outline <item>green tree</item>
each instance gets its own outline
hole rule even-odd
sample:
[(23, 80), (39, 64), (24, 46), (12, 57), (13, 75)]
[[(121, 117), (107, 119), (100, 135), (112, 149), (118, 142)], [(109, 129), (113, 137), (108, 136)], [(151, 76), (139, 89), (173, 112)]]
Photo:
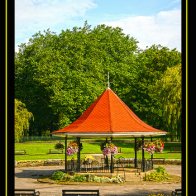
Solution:
[(28, 43), (19, 45), (19, 51), (16, 55), (15, 62), (15, 97), (25, 103), (28, 110), (32, 112), (34, 116), (34, 120), (31, 124), (29, 132), (30, 135), (41, 135), (44, 130), (56, 130), (65, 126), (77, 119), (103, 91), (107, 86), (107, 74), (110, 73), (110, 86), (127, 105), (143, 120), (149, 124), (160, 129), (167, 130), (168, 126), (166, 126), (163, 116), (163, 108), (157, 96), (152, 96), (152, 89), (155, 85), (157, 81), (163, 77), (167, 69), (181, 63), (181, 53), (174, 49), (170, 50), (166, 47), (153, 45), (145, 50), (140, 50), (137, 46), (137, 40), (129, 35), (125, 35), (119, 27), (114, 28), (104, 25), (99, 25), (93, 28), (85, 22), (83, 27), (75, 27), (72, 29), (62, 30), (60, 34), (55, 33), (47, 30), (42, 33), (38, 32), (30, 38)]
[[(160, 129), (167, 130), (168, 126), (165, 126), (165, 122), (162, 115), (164, 109), (159, 105), (162, 104), (157, 96), (151, 96), (153, 87), (154, 87), (155, 83), (159, 80), (164, 76), (167, 69), (181, 63), (181, 53), (175, 49), (171, 50), (166, 47), (159, 45), (152, 45), (151, 47), (144, 50), (140, 52), (137, 56), (137, 60), (134, 66), (134, 70), (138, 73), (135, 76), (134, 83), (127, 94), (126, 101), (130, 107), (134, 109), (135, 113), (144, 121), (153, 126)], [(168, 96), (163, 94), (163, 97)], [(155, 91), (155, 94), (159, 92)]]
[(33, 117), (33, 114), (26, 109), (25, 104), (20, 101), (16, 99), (14, 100), (15, 102), (15, 141), (17, 142), (21, 141), (19, 140), (25, 135), (23, 134), (28, 134), (29, 124), (30, 119), (34, 118)]
[(165, 126), (166, 130), (167, 130), (172, 134), (171, 137), (172, 141), (175, 137), (173, 136), (177, 136), (177, 139), (181, 139), (181, 133), (182, 129), (181, 127), (182, 107), (182, 72), (181, 74), (182, 70), (181, 64), (179, 64), (173, 67), (169, 67), (165, 72), (165, 73), (161, 79), (156, 81), (156, 83), (152, 89), (151, 94), (159, 101), (159, 105), (162, 111), (162, 116)]
[(15, 97), (26, 103), (27, 108), (34, 114), (34, 121), (30, 129), (30, 135), (40, 134), (40, 130), (54, 130), (65, 126), (72, 122), (81, 115), (81, 114), (100, 94), (107, 87), (107, 73), (110, 72), (111, 88), (118, 93), (123, 96), (124, 91), (119, 89), (129, 85), (132, 82), (133, 74), (130, 67), (134, 64), (135, 54), (137, 51), (137, 41), (133, 38), (122, 33), (122, 29), (109, 27), (104, 25), (98, 25), (92, 29), (85, 21), (84, 27), (75, 27), (71, 30), (63, 31), (58, 35), (48, 30), (43, 33), (39, 32), (32, 37), (27, 44), (20, 44), (19, 51), (16, 55), (15, 66)]

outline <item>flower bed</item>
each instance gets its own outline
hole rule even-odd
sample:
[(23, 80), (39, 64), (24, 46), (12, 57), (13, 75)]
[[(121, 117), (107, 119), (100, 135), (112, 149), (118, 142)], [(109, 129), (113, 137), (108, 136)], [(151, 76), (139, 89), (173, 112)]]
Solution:
[(71, 175), (62, 171), (56, 171), (51, 175), (50, 179), (55, 181), (58, 182), (88, 182), (105, 183), (122, 183), (126, 180), (124, 178), (119, 175), (112, 177), (101, 176), (97, 176), (93, 174), (75, 174)]

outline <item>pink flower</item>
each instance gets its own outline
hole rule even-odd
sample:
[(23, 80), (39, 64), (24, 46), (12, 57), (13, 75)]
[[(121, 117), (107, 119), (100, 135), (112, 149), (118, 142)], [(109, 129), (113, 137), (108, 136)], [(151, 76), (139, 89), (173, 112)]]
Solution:
[(70, 142), (67, 148), (66, 152), (68, 156), (72, 155), (78, 152), (78, 147), (77, 142), (73, 142), (75, 141), (71, 142)]
[(117, 154), (118, 153), (118, 149), (114, 144), (110, 143), (108, 144), (107, 144), (105, 148), (104, 148), (102, 152), (103, 152), (103, 155), (107, 155), (112, 153)]
[(145, 150), (152, 155), (154, 152), (162, 152), (164, 148), (164, 144), (161, 140), (157, 140), (154, 142), (150, 142), (145, 144), (143, 149)]

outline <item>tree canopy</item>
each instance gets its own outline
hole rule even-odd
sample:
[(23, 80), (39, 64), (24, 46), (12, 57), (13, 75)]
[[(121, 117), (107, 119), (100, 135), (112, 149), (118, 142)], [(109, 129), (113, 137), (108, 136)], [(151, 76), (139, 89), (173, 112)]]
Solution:
[[(180, 138), (182, 129), (181, 127), (182, 107), (182, 75), (181, 70), (182, 72), (181, 64), (177, 64), (176, 66), (172, 67), (168, 67), (164, 75), (161, 79), (157, 80), (156, 83), (152, 89), (152, 96), (154, 96), (159, 102), (159, 108), (161, 109), (162, 113), (161, 117), (162, 117), (166, 130), (168, 130), (171, 134), (176, 135)], [(156, 92), (158, 93), (153, 93)]]
[(161, 103), (158, 96), (152, 96), (151, 90), (155, 83), (166, 75), (168, 68), (172, 68), (181, 63), (181, 54), (174, 49), (170, 50), (165, 47), (153, 45), (145, 50), (140, 50), (137, 45), (138, 41), (133, 37), (124, 34), (121, 28), (115, 28), (104, 25), (99, 25), (93, 28), (85, 22), (83, 27), (75, 27), (72, 29), (62, 30), (58, 35), (48, 29), (42, 33), (38, 32), (30, 38), (28, 43), (21, 44), (15, 59), (15, 97), (25, 103), (28, 110), (32, 112), (34, 116), (34, 120), (31, 124), (29, 133), (33, 135), (40, 135), (43, 130), (56, 130), (65, 126), (77, 119), (103, 91), (107, 86), (107, 74), (110, 73), (110, 86), (125, 103), (143, 120), (155, 127), (166, 129), (163, 122), (162, 115), (164, 107), (158, 107)]

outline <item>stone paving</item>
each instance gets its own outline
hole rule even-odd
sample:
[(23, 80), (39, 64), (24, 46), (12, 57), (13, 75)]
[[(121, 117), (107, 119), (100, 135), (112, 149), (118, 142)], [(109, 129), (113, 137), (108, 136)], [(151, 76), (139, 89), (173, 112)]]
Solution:
[[(57, 170), (64, 169), (64, 166), (41, 166), (37, 167), (27, 167), (15, 168), (15, 188), (24, 188), (35, 189), (40, 192), (40, 196), (62, 196), (62, 189), (100, 189), (100, 196), (146, 196), (153, 193), (163, 193), (166, 195), (171, 195), (171, 191), (177, 188), (181, 188), (181, 183), (166, 183), (168, 184), (162, 183), (150, 183), (143, 181), (137, 182), (137, 183), (133, 181), (132, 183), (130, 179), (128, 179), (126, 174), (126, 180), (131, 182), (123, 184), (112, 184), (104, 185), (106, 184), (94, 185), (83, 184), (73, 185), (60, 185), (48, 183), (41, 183), (37, 181), (37, 178), (45, 176), (50, 175)], [(181, 165), (164, 165), (166, 171), (170, 174), (181, 176)]]

